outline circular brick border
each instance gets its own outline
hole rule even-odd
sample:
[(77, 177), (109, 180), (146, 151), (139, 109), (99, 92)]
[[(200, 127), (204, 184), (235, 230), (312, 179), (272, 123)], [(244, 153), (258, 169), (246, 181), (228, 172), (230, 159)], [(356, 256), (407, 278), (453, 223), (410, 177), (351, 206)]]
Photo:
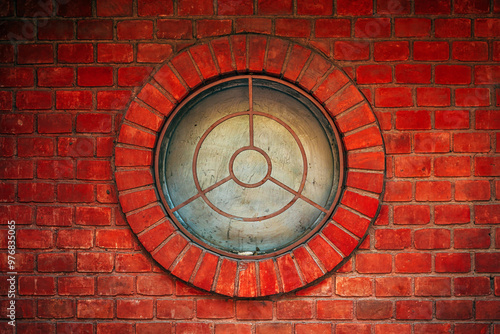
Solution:
[[(177, 277), (199, 288), (228, 296), (243, 297), (257, 297), (289, 292), (307, 285), (342, 265), (365, 238), (369, 226), (378, 214), (384, 185), (385, 159), (383, 139), (374, 114), (368, 102), (345, 74), (321, 55), (298, 44), (278, 38), (258, 35), (234, 35), (204, 42), (182, 51), (160, 67), (132, 101), (121, 126), (115, 151), (115, 176), (121, 206), (131, 228), (145, 248), (158, 263)], [(244, 73), (261, 74), (277, 77), (294, 84), (310, 94), (323, 105), (334, 121), (340, 134), (347, 161), (343, 189), (339, 202), (330, 220), (319, 231), (303, 244), (275, 257), (253, 260), (226, 257), (203, 248), (186, 237), (169, 218), (163, 207), (154, 182), (154, 149), (165, 120), (179, 103), (193, 90), (205, 83), (231, 75)]]

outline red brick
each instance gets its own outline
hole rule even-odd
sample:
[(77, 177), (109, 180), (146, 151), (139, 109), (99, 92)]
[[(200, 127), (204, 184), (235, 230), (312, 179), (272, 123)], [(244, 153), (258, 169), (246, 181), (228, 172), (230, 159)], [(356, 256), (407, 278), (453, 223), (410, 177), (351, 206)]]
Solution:
[(420, 205), (402, 205), (394, 207), (394, 223), (400, 225), (424, 225), (430, 223), (430, 210), (428, 206)]
[(441, 300), (436, 302), (436, 318), (449, 320), (453, 319), (460, 320), (470, 319), (472, 316), (472, 312), (473, 302), (469, 300)]
[[(439, 110), (435, 112), (435, 129), (469, 129), (469, 112), (465, 110)], [(476, 120), (477, 123), (477, 117)]]
[(487, 229), (456, 229), (454, 235), (454, 244), (455, 248), (461, 249), (490, 248), (490, 231)]
[(361, 273), (390, 273), (392, 270), (392, 256), (389, 254), (379, 254), (361, 253), (356, 255), (356, 270)]
[(427, 153), (450, 152), (450, 133), (416, 133), (414, 137), (414, 152), (419, 153)]
[(116, 90), (114, 91), (103, 91), (97, 92), (97, 109), (104, 110), (124, 110), (128, 104), (130, 100), (131, 95), (132, 91), (120, 90)]
[(139, 43), (137, 49), (137, 62), (142, 63), (158, 63), (162, 62), (168, 58), (173, 52), (173, 48), (170, 44), (148, 43)]
[(455, 90), (455, 105), (460, 106), (490, 106), (490, 92), (488, 88), (459, 88)]
[(477, 84), (496, 84), (500, 83), (500, 66), (488, 65), (477, 65), (475, 67), (474, 82)]
[(353, 319), (353, 302), (346, 300), (317, 300), (317, 318), (324, 320), (332, 320)]
[(353, 278), (343, 277), (338, 277), (336, 280), (336, 293), (340, 296), (355, 296), (359, 297), (366, 296), (372, 296), (372, 278), (362, 277)]
[(454, 279), (454, 292), (455, 296), (475, 296), (486, 295), (490, 294), (491, 287), (490, 286), (490, 281), (488, 277), (458, 277)]
[(348, 175), (346, 186), (355, 188), (372, 192), (377, 193), (381, 193), (383, 184), (383, 174), (365, 173), (352, 171)]
[[(171, 295), (173, 291), (173, 282), (171, 276), (164, 274), (154, 274), (152, 275), (144, 275), (138, 276), (137, 281), (137, 293), (143, 295), (156, 295), (160, 296)], [(160, 304), (160, 300), (158, 300), (158, 304)]]
[(77, 318), (102, 319), (109, 319), (113, 318), (114, 310), (113, 312), (113, 307), (114, 301), (107, 299), (81, 299), (77, 301)]
[(19, 110), (33, 109), (37, 110), (46, 109), (50, 109), (52, 106), (52, 100), (53, 100), (51, 92), (41, 91), (21, 91), (16, 94), (16, 105)]
[(455, 199), (458, 201), (490, 200), (490, 185), (488, 181), (472, 181), (460, 180), (455, 182)]
[(392, 82), (392, 68), (387, 65), (364, 65), (358, 67), (356, 73), (357, 83), (360, 84), (385, 83), (389, 83)]
[(358, 319), (367, 320), (377, 320), (388, 319), (392, 316), (393, 310), (392, 301), (376, 300), (361, 300), (357, 302), (356, 314)]
[(459, 85), (464, 84), (471, 84), (471, 68), (467, 66), (459, 65), (435, 65), (435, 82), (438, 84), (444, 84), (446, 85), (455, 84)]
[(454, 141), (455, 145), (454, 150), (457, 152), (490, 152), (490, 138), (489, 134), (483, 133), (460, 133), (455, 135)]
[(32, 87), (34, 83), (34, 73), (33, 69), (29, 68), (0, 68), (0, 87)]
[(176, 319), (189, 319), (193, 318), (194, 314), (194, 309), (193, 301), (189, 300), (157, 300), (157, 318)]
[(365, 42), (338, 41), (334, 41), (334, 58), (337, 60), (348, 60), (352, 61), (363, 60), (368, 60), (370, 55), (369, 44)]
[(349, 0), (338, 0), (337, 2), (336, 11), (338, 15), (345, 16), (354, 16), (371, 15), (373, 12), (373, 4), (371, 1), (365, 0), (347, 1)]
[(387, 154), (402, 154), (411, 152), (411, 135), (408, 133), (385, 133), (384, 136), (385, 149)]
[(178, 15), (182, 16), (191, 15), (195, 16), (202, 15), (210, 15), (214, 14), (213, 11), (213, 6), (212, 1), (204, 0), (200, 1), (186, 0), (180, 0), (178, 4)]
[(431, 296), (435, 297), (450, 296), (451, 294), (451, 281), (449, 278), (441, 277), (416, 277), (415, 280), (415, 295), (418, 296), (430, 297)]
[(292, 0), (286, 0), (278, 2), (274, 1), (266, 0), (258, 0), (258, 13), (261, 15), (271, 15), (288, 14), (292, 14)]
[(80, 20), (77, 24), (77, 39), (102, 40), (109, 40), (113, 38), (113, 20)]
[(118, 137), (119, 142), (137, 146), (140, 146), (150, 148), (154, 148), (156, 140), (156, 136), (152, 134), (138, 129), (127, 124), (123, 124), (120, 131), (119, 138)]
[(158, 30), (157, 35), (158, 38), (171, 39), (179, 40), (180, 39), (191, 39), (193, 36), (193, 25), (192, 21), (188, 20), (166, 19), (158, 20), (157, 25)]
[(412, 198), (412, 184), (409, 182), (401, 181), (395, 182), (397, 181), (386, 181), (386, 187), (384, 197), (384, 201), (393, 202), (409, 202)]
[(91, 109), (93, 104), (92, 97), (92, 92), (88, 91), (56, 91), (56, 109)]
[(292, 332), (292, 324), (288, 323), (261, 323), (256, 325), (256, 334), (264, 334), (268, 333), (283, 334), (291, 334)]
[(314, 3), (311, 3), (306, 0), (297, 0), (297, 15), (333, 15), (333, 2), (325, 0), (318, 1)]
[(483, 130), (492, 129), (500, 129), (500, 112), (496, 110), (477, 110), (476, 113), (475, 124), (476, 122), (475, 128), (478, 129), (485, 129)]
[(13, 63), (14, 61), (14, 49), (13, 45), (2, 44), (1, 46), (0, 44), (0, 63)]
[(414, 232), (414, 244), (416, 249), (446, 249), (450, 248), (451, 238), (450, 231), (446, 229), (422, 229)]
[(54, 155), (54, 144), (52, 138), (36, 137), (34, 138), (18, 138), (18, 156), (21, 157), (42, 156), (49, 157)]
[[(217, 69), (208, 45), (201, 45), (190, 48), (190, 53), (203, 78), (208, 79), (217, 75), (219, 70)], [(262, 51), (262, 56), (264, 53)], [(265, 39), (264, 44), (265, 46)]]
[(18, 278), (19, 294), (22, 295), (54, 295), (55, 291), (55, 281), (53, 277), (22, 276)]
[(500, 209), (500, 205), (491, 204), (493, 205), (477, 205), (474, 207), (475, 213), (475, 223), (480, 225), (487, 224), (500, 224), (500, 214), (499, 216)]
[(19, 64), (41, 64), (52, 63), (54, 62), (53, 49), (52, 45), (48, 44), (19, 44), (18, 47), (18, 52), (17, 59)]
[(3, 179), (32, 179), (33, 177), (34, 166), (32, 161), (20, 160), (0, 160), (0, 177)]
[(475, 162), (475, 176), (500, 176), (500, 158), (496, 157), (475, 157), (474, 164)]
[(431, 41), (433, 42), (421, 41), (415, 41), (413, 44), (413, 59), (423, 61), (441, 61), (448, 60), (450, 55), (449, 50), (449, 46), (447, 42), (437, 42)]
[(293, 290), (302, 286), (302, 282), (295, 266), (295, 262), (294, 262), (292, 257), (288, 254), (277, 258), (277, 263), (281, 277), (283, 290), (286, 292)]
[(476, 302), (476, 319), (483, 320), (492, 320), (499, 319), (500, 317), (500, 303), (497, 301), (491, 300), (485, 301), (487, 300), (480, 300)]
[(97, 333), (100, 334), (109, 333), (132, 334), (134, 333), (134, 329), (133, 324), (129, 323), (101, 323), (97, 324)]
[(246, 2), (242, 0), (236, 1), (222, 0), (217, 2), (217, 15), (249, 15), (253, 14), (253, 3)]
[[(23, 224), (29, 225), (27, 224), (32, 224), (33, 220), (33, 211), (34, 211), (31, 207), (22, 205), (6, 205), (4, 206), (0, 206), (0, 214), (5, 217), (9, 217), (9, 219), (16, 221), (16, 224)], [(7, 224), (7, 220), (4, 220), (3, 224)], [(1, 261), (0, 264), (4, 264)], [(4, 270), (7, 271), (9, 270)]]
[(51, 230), (43, 229), (18, 229), (16, 235), (17, 233), (17, 248), (24, 249), (24, 248), (43, 249), (47, 249), (53, 247), (54, 242), (53, 237), (53, 233)]
[(417, 106), (450, 106), (450, 98), (451, 94), (449, 88), (441, 88), (421, 87), (417, 87)]
[(295, 330), (297, 334), (326, 334), (331, 333), (332, 329), (332, 324), (328, 323), (309, 323), (301, 324), (299, 323), (295, 325)]
[(0, 202), (14, 202), (16, 198), (15, 184), (9, 183), (4, 182), (0, 184)]
[(124, 319), (152, 319), (153, 315), (153, 299), (146, 300), (136, 299), (131, 300), (117, 300), (117, 318)]
[(416, 183), (416, 187), (415, 198), (418, 201), (451, 201), (451, 183), (447, 181), (422, 181)]
[(40, 25), (38, 28), (38, 38), (41, 40), (68, 40), (74, 38), (73, 30), (74, 30), (73, 22), (66, 20), (62, 20), (50, 19), (45, 22), (45, 25)]
[(315, 36), (318, 38), (346, 37), (350, 37), (351, 31), (350, 20), (346, 19), (317, 19), (315, 22)]
[(435, 224), (464, 224), (470, 222), (470, 210), (468, 206), (464, 205), (440, 205), (435, 207)]
[(407, 107), (413, 105), (412, 91), (410, 87), (382, 87), (375, 89), (375, 105), (378, 107)]
[(348, 135), (344, 137), (344, 145), (347, 150), (354, 150), (377, 146), (382, 146), (382, 138), (380, 134), (380, 130), (375, 126), (373, 126), (357, 132), (353, 134)]
[(379, 38), (390, 37), (391, 33), (391, 26), (390, 19), (386, 18), (362, 18), (356, 20), (354, 33), (355, 37), (362, 38)]
[[(341, 255), (328, 244), (323, 238), (318, 235), (311, 240), (308, 245), (315, 254), (319, 260), (327, 270), (331, 270), (342, 261)], [(339, 231), (336, 232), (339, 233), (349, 241), (353, 241), (353, 239), (349, 239), (346, 235)], [(331, 237), (335, 236), (335, 231), (333, 232), (329, 231), (332, 233)], [(345, 247), (352, 247), (352, 245), (344, 246)]]
[(102, 248), (125, 249), (133, 248), (135, 244), (132, 234), (129, 229), (104, 229), (96, 231), (96, 246)]
[(142, 67), (127, 66), (129, 67), (118, 68), (118, 85), (127, 87), (142, 86), (151, 73), (152, 67), (146, 67), (140, 66)]
[(112, 125), (112, 116), (108, 114), (96, 113), (81, 113), (77, 115), (76, 124), (76, 132), (86, 132), (107, 133), (111, 131)]
[(111, 272), (114, 267), (113, 254), (109, 253), (89, 252), (81, 252), (77, 254), (77, 271), (82, 272)]
[(425, 37), (430, 35), (431, 25), (431, 20), (422, 18), (395, 18), (395, 37)]
[(415, 3), (415, 14), (431, 14), (429, 15), (437, 14), (450, 14), (451, 9), (450, 0), (442, 0), (431, 2), (424, 0), (417, 0)]
[(395, 268), (397, 273), (427, 273), (431, 272), (432, 263), (431, 254), (429, 253), (399, 253), (395, 255)]
[(396, 318), (406, 320), (430, 320), (432, 317), (432, 301), (421, 301), (405, 300), (403, 301), (396, 301)]
[[(58, 49), (58, 61), (62, 63), (89, 63), (93, 62), (94, 57), (93, 53), (93, 45), (88, 43), (76, 43), (74, 44), (59, 44)], [(71, 70), (73, 73), (73, 69), (67, 68)]]
[(38, 117), (38, 133), (42, 134), (43, 133), (70, 133), (72, 130), (72, 125), (73, 119), (72, 115), (68, 114), (39, 114)]
[(239, 320), (272, 320), (273, 316), (273, 302), (261, 300), (262, 301), (252, 300), (240, 300), (236, 302), (236, 318)]
[(310, 37), (311, 33), (311, 23), (309, 20), (301, 19), (296, 19), (283, 18), (279, 19), (276, 19), (275, 25), (276, 35), (280, 36), (293, 37)]
[(93, 160), (81, 160), (77, 162), (77, 179), (84, 180), (111, 180), (112, 176), (111, 165), (109, 161)]
[(71, 272), (75, 270), (75, 256), (71, 253), (44, 253), (37, 256), (37, 268), (39, 272)]
[(201, 20), (197, 22), (196, 37), (198, 38), (202, 38), (214, 36), (226, 35), (230, 33), (232, 29), (232, 20), (211, 20), (205, 19), (207, 20)]
[(500, 272), (500, 253), (475, 253), (475, 271), (481, 273), (496, 273)]
[(122, 21), (117, 23), (117, 36), (119, 40), (126, 40), (149, 39), (153, 39), (153, 22), (146, 20), (128, 20), (126, 21)]
[(470, 19), (466, 18), (452, 18), (448, 19), (435, 19), (435, 37), (440, 38), (465, 38), (471, 36), (471, 23)]
[(134, 149), (129, 149), (121, 147), (117, 147), (115, 150), (115, 166), (150, 166), (151, 164), (152, 156), (151, 151), (140, 150)]
[(495, 37), (499, 35), (500, 33), (500, 19), (494, 18), (479, 18), (475, 20), (475, 36), (478, 37)]
[(443, 156), (435, 158), (434, 163), (434, 172), (435, 176), (449, 177), (454, 176), (471, 176), (471, 170), (470, 157), (462, 156)]
[(11, 92), (1, 91), (0, 92), (0, 110), (11, 110), (13, 105), (12, 103), (13, 101)]
[(308, 300), (295, 300), (291, 301), (277, 301), (277, 319), (312, 319), (313, 313), (313, 305), (312, 301)]
[(362, 324), (344, 323), (340, 323), (336, 325), (336, 334), (347, 334), (351, 333), (368, 334), (372, 333), (371, 326), (370, 324)]
[(129, 295), (133, 294), (134, 290), (134, 278), (131, 276), (99, 276), (97, 279), (97, 289), (99, 295), (108, 295), (112, 296), (121, 295)]
[(461, 61), (484, 61), (488, 59), (488, 46), (486, 42), (471, 42), (459, 41), (457, 42), (453, 42), (452, 49), (452, 55), (453, 59)]
[(197, 316), (202, 319), (225, 319), (234, 317), (234, 309), (232, 300), (212, 299), (201, 299), (197, 301)]
[(12, 157), (14, 154), (14, 152), (16, 144), (16, 138), (12, 137), (4, 137), (0, 138), (0, 156), (3, 157)]
[(76, 229), (67, 229), (63, 230), (60, 230), (57, 235), (57, 244), (58, 248), (67, 249), (88, 249), (93, 246), (93, 242), (94, 234), (92, 230)]
[(73, 212), (72, 208), (64, 207), (57, 207), (49, 206), (45, 207), (40, 205), (37, 209), (37, 217), (36, 221), (37, 225), (46, 226), (71, 226), (73, 219)]
[(457, 13), (465, 14), (480, 13), (489, 13), (490, 11), (490, 5), (489, 1), (481, 0), (476, 1), (460, 0), (456, 0), (454, 3), (454, 12)]
[(111, 43), (98, 43), (98, 49), (97, 56), (98, 62), (109, 63), (129, 63), (133, 61), (133, 50), (132, 45), (125, 44)]
[(97, 1), (97, 16), (132, 16), (132, 6), (133, 8), (132, 0), (113, 0), (109, 1)]
[(54, 331), (54, 324), (49, 323), (33, 322), (31, 323), (21, 323), (19, 324), (16, 332), (20, 334), (39, 333), (50, 333)]
[(113, 68), (109, 67), (80, 67), (77, 72), (78, 78), (78, 85), (86, 87), (99, 86), (111, 86), (113, 83)]
[(36, 182), (32, 183), (18, 183), (18, 197), (20, 202), (39, 202), (43, 203), (52, 202), (55, 200), (55, 192), (54, 185), (50, 183), (40, 182)]
[(381, 277), (375, 279), (375, 293), (377, 297), (405, 296), (410, 296), (412, 292), (411, 282), (411, 278), (407, 277)]
[(431, 158), (424, 156), (396, 156), (395, 159), (395, 175), (399, 177), (426, 177), (430, 176), (431, 170)]
[(407, 229), (379, 229), (375, 231), (375, 248), (378, 249), (395, 250), (399, 250), (411, 247), (411, 230)]
[(38, 85), (41, 87), (65, 87), (72, 86), (74, 82), (74, 69), (67, 67), (45, 67), (37, 69)]
[(471, 268), (471, 263), (470, 254), (466, 253), (440, 253), (436, 254), (435, 263), (436, 272), (469, 272)]
[(419, 64), (415, 65), (411, 64), (398, 64), (395, 68), (395, 74), (396, 82), (401, 83), (412, 83), (416, 84), (429, 83), (431, 82), (431, 66), (426, 64)]
[(78, 276), (70, 277), (67, 276), (63, 277), (58, 277), (58, 293), (61, 295), (72, 295), (76, 296), (93, 295), (94, 293), (94, 279), (90, 277), (82, 277)]
[(237, 33), (246, 32), (250, 32), (266, 34), (271, 34), (272, 28), (272, 20), (265, 18), (237, 18), (235, 22), (235, 32)]
[(167, 16), (173, 14), (173, 4), (171, 1), (163, 0), (153, 2), (148, 0), (139, 0), (138, 3), (138, 16)]
[(111, 208), (105, 207), (90, 207), (84, 206), (86, 207), (77, 207), (76, 210), (75, 220), (76, 224), (80, 225), (84, 225), (89, 226), (87, 225), (105, 226), (111, 224)]
[(301, 247), (293, 250), (293, 255), (297, 262), (306, 282), (309, 283), (313, 281), (323, 275), (323, 272), (316, 263), (311, 254), (307, 251), (305, 247)]

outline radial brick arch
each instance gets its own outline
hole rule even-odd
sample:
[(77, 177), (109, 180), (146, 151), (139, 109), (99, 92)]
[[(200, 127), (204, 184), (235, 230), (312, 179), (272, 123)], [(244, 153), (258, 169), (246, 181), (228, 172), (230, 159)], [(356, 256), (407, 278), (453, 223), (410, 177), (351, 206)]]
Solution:
[[(160, 265), (175, 276), (199, 288), (227, 296), (242, 297), (258, 297), (286, 293), (308, 285), (340, 267), (366, 237), (368, 228), (378, 214), (384, 186), (385, 154), (382, 136), (374, 114), (369, 104), (345, 73), (317, 52), (285, 39), (251, 34), (229, 36), (206, 41), (184, 50), (160, 66), (130, 104), (123, 121), (115, 150), (115, 175), (121, 207), (131, 228), (145, 248)], [(216, 253), (190, 240), (169, 217), (164, 208), (154, 182), (154, 150), (163, 125), (176, 107), (193, 91), (204, 84), (236, 74), (252, 74), (276, 77), (293, 84), (312, 96), (327, 112), (333, 120), (340, 135), (345, 157), (344, 184), (338, 203), (329, 220), (305, 242), (281, 254), (259, 259), (234, 258)]]

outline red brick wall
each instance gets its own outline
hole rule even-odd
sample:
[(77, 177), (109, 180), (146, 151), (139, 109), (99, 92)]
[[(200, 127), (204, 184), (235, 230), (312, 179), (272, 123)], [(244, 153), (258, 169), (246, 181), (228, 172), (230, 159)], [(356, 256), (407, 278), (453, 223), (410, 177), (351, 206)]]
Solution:
[[(16, 220), (17, 250), (15, 269), (18, 273), (16, 323), (17, 333), (279, 333), (500, 333), (500, 180), (500, 64), (500, 1), (471, 0), (377, 0), (283, 0), (279, 1), (207, 0), (95, 0), (18, 0), (16, 4), (4, 0), (0, 8), (0, 197), (1, 271), (9, 272), (7, 252), (8, 220)], [(182, 49), (202, 39), (246, 32), (285, 38), (325, 54), (352, 78), (372, 105), (385, 139), (387, 170), (383, 210), (360, 250), (338, 273), (303, 291), (256, 301), (226, 299), (194, 289), (162, 271), (132, 233), (118, 204), (114, 173), (114, 142), (127, 106), (155, 68)], [(6, 319), (8, 283), (6, 275), (0, 276), (0, 317)], [(12, 333), (12, 327), (2, 320), (0, 332)]]

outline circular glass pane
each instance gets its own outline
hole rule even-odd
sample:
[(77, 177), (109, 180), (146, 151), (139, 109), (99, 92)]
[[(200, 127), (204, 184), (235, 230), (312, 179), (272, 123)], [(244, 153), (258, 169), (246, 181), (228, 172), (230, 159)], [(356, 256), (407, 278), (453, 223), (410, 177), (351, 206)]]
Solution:
[(193, 240), (221, 254), (237, 257), (262, 257), (279, 254), (302, 242), (319, 229), (331, 215), (339, 195), (343, 169), (337, 134), (331, 121), (320, 105), (301, 91), (282, 81), (261, 76), (238, 76), (211, 84), (190, 97), (178, 107), (163, 129), (156, 155), (156, 178), (162, 199), (170, 216), (182, 231)]

